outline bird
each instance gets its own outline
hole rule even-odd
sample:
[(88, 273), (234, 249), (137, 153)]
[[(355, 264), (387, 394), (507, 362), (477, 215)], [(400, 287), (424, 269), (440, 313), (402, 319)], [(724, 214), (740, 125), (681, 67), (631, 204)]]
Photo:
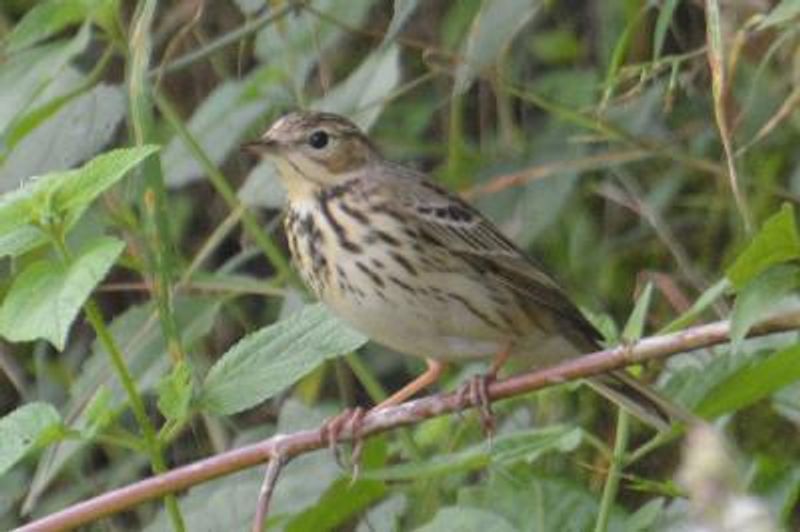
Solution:
[[(523, 360), (533, 368), (550, 365), (601, 349), (601, 335), (540, 263), (517, 246), (474, 207), (414, 169), (387, 160), (372, 140), (348, 118), (330, 112), (292, 111), (276, 120), (262, 136), (243, 145), (244, 150), (271, 161), (288, 195), (284, 226), (292, 261), (309, 290), (335, 314), (374, 341), (397, 352), (426, 359), (427, 370), (376, 407), (396, 405), (436, 382), (448, 364), (482, 360), (492, 360), (482, 383), (494, 379), (507, 360)], [(657, 429), (663, 430), (682, 414), (676, 405), (622, 369), (587, 379), (588, 385)]]

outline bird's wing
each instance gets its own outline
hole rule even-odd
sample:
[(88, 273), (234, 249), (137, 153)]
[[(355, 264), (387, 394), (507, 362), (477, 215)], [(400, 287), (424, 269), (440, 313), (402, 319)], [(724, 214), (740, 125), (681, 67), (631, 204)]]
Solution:
[(451, 265), (454, 269), (459, 267), (458, 261), (465, 264), (479, 276), (486, 276), (506, 287), (516, 298), (527, 312), (540, 314), (543, 307), (555, 315), (555, 325), (564, 334), (576, 342), (581, 349), (591, 349), (597, 347), (600, 335), (586, 319), (553, 278), (549, 276), (539, 264), (525, 254), (512, 242), (502, 234), (496, 226), (478, 211), (456, 196), (423, 178), (412, 175), (393, 186), (393, 203), (429, 246), (437, 247), (453, 258)]

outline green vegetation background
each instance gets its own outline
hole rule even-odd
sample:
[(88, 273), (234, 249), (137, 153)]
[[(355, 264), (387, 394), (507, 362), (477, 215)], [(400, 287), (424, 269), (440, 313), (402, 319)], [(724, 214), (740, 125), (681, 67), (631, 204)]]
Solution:
[[(774, 530), (800, 528), (800, 345), (794, 333), (754, 341), (742, 340), (754, 321), (796, 300), (800, 243), (792, 207), (800, 198), (800, 1), (788, 0), (743, 2), (542, 0), (393, 0), (234, 1), (6, 0), (0, 6), (0, 251), (4, 276), (0, 280), (0, 524), (4, 530), (148, 475), (280, 432), (314, 427), (346, 405), (371, 405), (421, 371), (422, 363), (375, 347), (310, 301), (289, 266), (280, 221), (282, 194), (272, 170), (237, 149), (288, 109), (307, 107), (345, 113), (366, 129), (389, 158), (421, 168), (474, 203), (552, 270), (613, 343), (732, 316), (734, 342), (635, 370), (672, 398), (713, 420), (728, 449), (674, 435), (658, 438), (582, 387), (564, 386), (498, 404), (499, 432), (489, 446), (474, 414), (445, 417), (369, 440), (361, 476), (354, 483), (325, 451), (293, 461), (280, 479), (268, 525), (285, 530), (672, 530), (718, 520), (747, 502), (774, 519)], [(258, 468), (208, 483), (162, 501), (146, 504), (91, 526), (92, 530), (232, 530), (250, 527), (263, 472)], [(478, 366), (452, 370), (441, 386), (451, 390)], [(714, 451), (692, 463), (692, 446)]]

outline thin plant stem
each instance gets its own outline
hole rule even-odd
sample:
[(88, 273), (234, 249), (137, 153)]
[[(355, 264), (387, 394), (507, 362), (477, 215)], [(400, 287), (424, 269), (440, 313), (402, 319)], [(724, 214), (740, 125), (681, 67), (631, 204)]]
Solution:
[(597, 532), (606, 532), (608, 528), (611, 512), (618, 493), (622, 470), (624, 466), (629, 438), (629, 426), (630, 418), (627, 412), (622, 409), (618, 409), (618, 415), (614, 447), (609, 469), (604, 487), (594, 531)]
[[(89, 299), (84, 306), (84, 310), (91, 325), (108, 354), (116, 373), (125, 391), (147, 447), (153, 472), (159, 474), (166, 472), (167, 468), (157, 436), (155, 428), (148, 417), (143, 400), (136, 387), (135, 382), (125, 362), (123, 355), (106, 326), (101, 312), (94, 299)], [(185, 531), (185, 525), (175, 495), (171, 494), (164, 496), (164, 502), (172, 523), (174, 531)]]
[(358, 380), (364, 388), (372, 401), (378, 403), (386, 399), (388, 396), (385, 390), (378, 380), (357, 354), (353, 353), (349, 353), (345, 358), (348, 365), (355, 375)]
[(596, 436), (587, 431), (583, 432), (582, 437), (587, 444), (588, 444), (601, 454), (603, 458), (610, 461), (612, 458), (612, 449), (610, 449), (606, 443)]
[(673, 430), (672, 431), (660, 432), (635, 450), (628, 454), (625, 465), (629, 466), (637, 462), (646, 456), (651, 452), (673, 441), (682, 436), (682, 431)]
[(272, 496), (276, 486), (279, 474), (288, 461), (280, 452), (276, 452), (274, 456), (269, 461), (259, 494), (256, 513), (252, 528), (253, 532), (260, 532), (265, 530), (265, 524)]
[(609, 139), (652, 153), (657, 156), (683, 164), (698, 171), (716, 176), (723, 176), (727, 174), (724, 167), (715, 162), (693, 156), (677, 149), (673, 146), (663, 146), (644, 138), (640, 138), (610, 122), (590, 116), (549, 99), (535, 92), (514, 85), (509, 82), (505, 87), (508, 92), (523, 101), (530, 103), (555, 116), (567, 122), (596, 133)]
[[(610, 122), (558, 103), (534, 92), (517, 85), (510, 80), (498, 79), (507, 93), (542, 109), (567, 122), (597, 133), (612, 140), (624, 143), (663, 158), (683, 164), (698, 171), (716, 176), (728, 176), (726, 167), (714, 161), (697, 157), (679, 150), (674, 146), (663, 146), (647, 139), (641, 139), (636, 135), (628, 132)], [(302, 3), (297, 6), (322, 19), (354, 33), (380, 38), (384, 33), (356, 27), (327, 13), (320, 11), (310, 4)], [(435, 52), (440, 56), (456, 63), (465, 60), (459, 55), (437, 47), (430, 43), (398, 36), (397, 42), (409, 48)], [(662, 57), (659, 64), (666, 64), (690, 59), (707, 51), (705, 46), (687, 53)], [(448, 72), (447, 68), (441, 71)]]
[[(175, 251), (171, 236), (168, 214), (166, 187), (159, 157), (151, 157), (142, 164), (145, 185), (143, 193), (145, 228), (148, 244), (145, 253), (149, 269), (153, 271), (153, 293), (158, 311), (160, 324), (167, 343), (167, 350), (174, 364), (184, 359), (184, 352), (174, 313), (171, 285)], [(134, 139), (137, 145), (145, 144), (154, 139), (154, 122), (151, 92), (146, 76), (151, 50), (150, 28), (157, 3), (153, 0), (146, 0), (138, 5), (137, 14), (134, 20), (131, 39), (128, 78), (131, 124)]]
[[(177, 112), (169, 101), (162, 95), (155, 95), (155, 102), (169, 124), (183, 141), (189, 150), (208, 174), (209, 179), (216, 190), (227, 204), (231, 211), (235, 211), (241, 208), (241, 203), (227, 179), (211, 160), (189, 130), (183, 123)], [(280, 278), (295, 281), (295, 278), (290, 267), (288, 261), (280, 249), (267, 233), (262, 229), (259, 222), (251, 211), (245, 208), (242, 212), (242, 221), (246, 232), (256, 243), (275, 269)]]
[(264, 14), (247, 22), (238, 28), (228, 32), (219, 38), (200, 48), (184, 55), (165, 65), (152, 69), (147, 75), (153, 77), (175, 72), (190, 66), (196, 62), (212, 55), (224, 48), (236, 43), (266, 26), (278, 21), (296, 7), (291, 2), (276, 10), (271, 10)]
[(712, 89), (715, 117), (727, 164), (727, 175), (732, 194), (743, 221), (745, 232), (750, 235), (754, 229), (751, 215), (745, 195), (740, 186), (732, 141), (732, 133), (728, 113), (728, 101), (730, 92), (729, 81), (730, 74), (727, 69), (726, 60), (723, 48), (722, 25), (720, 8), (718, 0), (706, 0), (705, 4), (708, 53), (708, 61), (712, 79)]
[[(156, 429), (147, 415), (144, 401), (139, 393), (134, 379), (126, 363), (122, 352), (106, 325), (101, 311), (94, 299), (90, 297), (84, 305), (84, 312), (98, 339), (108, 354), (112, 365), (126, 394), (135, 418), (140, 429), (147, 449), (153, 473), (162, 474), (166, 472), (167, 468), (157, 436)], [(185, 530), (184, 521), (174, 494), (166, 494), (164, 498), (165, 505), (173, 525), (174, 530), (181, 532)], [(63, 231), (53, 228), (50, 232), (51, 238), (64, 264), (68, 266), (72, 261), (72, 256), (65, 242)]]

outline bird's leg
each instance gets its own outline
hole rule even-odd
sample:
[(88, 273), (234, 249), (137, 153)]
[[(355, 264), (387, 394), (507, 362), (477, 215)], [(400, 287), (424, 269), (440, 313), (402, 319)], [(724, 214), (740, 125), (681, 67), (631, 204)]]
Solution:
[(491, 379), (495, 379), (500, 371), (507, 361), (511, 353), (512, 347), (512, 343), (508, 342), (496, 355), (493, 360), (487, 373), (487, 374)]
[[(320, 430), (320, 436), (323, 442), (329, 446), (338, 464), (344, 468), (338, 449), (339, 438), (345, 430), (349, 429), (353, 445), (351, 455), (351, 462), (354, 480), (358, 475), (360, 458), (363, 447), (363, 440), (361, 436), (361, 430), (366, 410), (360, 407), (347, 409), (324, 423)], [(424, 373), (372, 409), (373, 410), (395, 405), (401, 403), (422, 389), (437, 381), (441, 375), (445, 367), (444, 363), (431, 359), (426, 359), (428, 368)]]
[(471, 404), (479, 408), (481, 423), (484, 433), (490, 436), (494, 433), (495, 425), (495, 420), (488, 394), (488, 385), (495, 380), (500, 370), (507, 361), (510, 355), (512, 348), (512, 343), (508, 342), (495, 356), (487, 372), (483, 374), (475, 375), (460, 387), (457, 393), (460, 401), (468, 396)]
[(422, 389), (436, 382), (441, 376), (446, 366), (444, 363), (433, 359), (426, 359), (427, 369), (425, 372), (376, 406), (375, 408), (378, 409), (399, 404), (412, 396)]

